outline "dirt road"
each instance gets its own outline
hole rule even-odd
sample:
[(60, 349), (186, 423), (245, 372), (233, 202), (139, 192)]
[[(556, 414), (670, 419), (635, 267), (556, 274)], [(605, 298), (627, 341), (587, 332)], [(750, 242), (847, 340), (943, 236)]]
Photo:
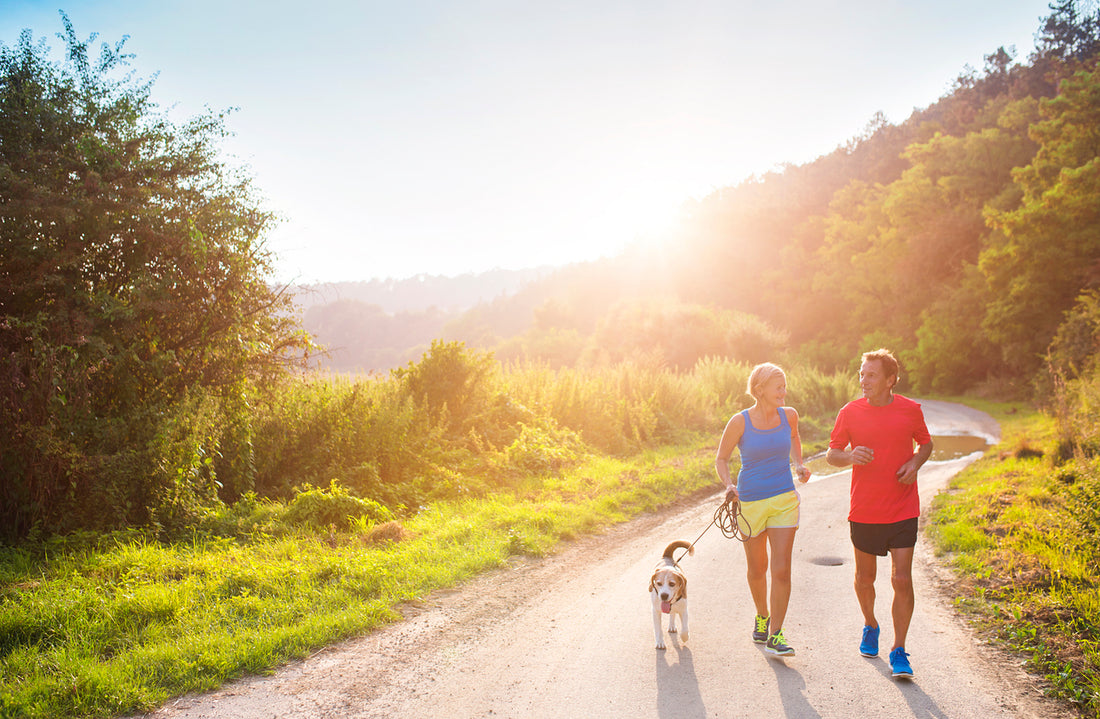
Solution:
[[(547, 718), (652, 717), (688, 719), (708, 717), (867, 718), (1070, 717), (1059, 705), (1043, 699), (1036, 683), (1019, 665), (978, 641), (951, 610), (949, 574), (935, 564), (923, 539), (918, 545), (916, 568), (917, 606), (907, 644), (916, 675), (914, 681), (894, 681), (885, 658), (865, 659), (857, 651), (862, 623), (852, 588), (852, 561), (846, 521), (848, 472), (814, 480), (802, 489), (802, 524), (795, 547), (792, 597), (785, 634), (798, 654), (783, 661), (768, 657), (749, 637), (754, 612), (744, 579), (744, 556), (741, 546), (712, 527), (697, 544), (695, 555), (682, 561), (690, 586), (691, 636), (685, 645), (673, 636), (666, 651), (655, 651), (646, 581), (665, 545), (673, 539), (694, 540), (710, 522), (720, 494), (615, 528), (604, 535), (571, 544), (550, 559), (521, 562), (407, 610), (406, 621), (282, 669), (275, 676), (246, 679), (209, 694), (182, 698), (147, 716), (159, 719), (272, 719), (288, 717), (392, 718), (467, 717)], [(958, 405), (923, 401), (932, 434), (978, 434), (996, 440), (998, 428), (988, 416)], [(923, 502), (977, 455), (925, 465), (919, 477)], [(891, 642), (888, 559), (880, 560), (878, 613), (886, 649)]]

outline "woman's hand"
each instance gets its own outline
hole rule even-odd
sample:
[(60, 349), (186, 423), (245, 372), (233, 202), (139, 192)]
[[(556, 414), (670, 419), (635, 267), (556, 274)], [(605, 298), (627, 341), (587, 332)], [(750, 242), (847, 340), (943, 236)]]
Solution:
[(812, 474), (811, 470), (802, 464), (798, 464), (796, 467), (796, 474), (800, 482), (804, 483), (808, 482)]

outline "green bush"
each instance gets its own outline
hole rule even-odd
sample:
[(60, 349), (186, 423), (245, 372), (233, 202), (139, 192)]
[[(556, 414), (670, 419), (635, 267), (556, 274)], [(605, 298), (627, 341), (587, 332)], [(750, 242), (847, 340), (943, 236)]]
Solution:
[(253, 451), (255, 458), (255, 490), (258, 495), (288, 500), (293, 497), (294, 487), (306, 484), (323, 485), (336, 476), (358, 495), (389, 506), (420, 504), (425, 498), (420, 479), (440, 452), (441, 431), (403, 393), (396, 382), (370, 377), (356, 379), (317, 376), (286, 382), (268, 396), (254, 403)]
[(237, 539), (242, 539), (271, 533), (276, 523), (285, 513), (286, 507), (278, 501), (258, 497), (254, 492), (247, 492), (230, 504), (216, 504), (203, 508), (196, 519), (194, 528), (198, 534)]
[(507, 447), (504, 453), (509, 465), (529, 473), (538, 475), (555, 473), (577, 461), (584, 451), (584, 446), (579, 436), (570, 430), (552, 427), (532, 426), (526, 424), (521, 426), (520, 434), (513, 443)]
[(437, 340), (432, 342), (430, 349), (418, 363), (410, 362), (406, 367), (395, 370), (393, 376), (408, 397), (425, 408), (431, 418), (442, 423), (452, 435), (462, 436), (491, 403), (499, 368), (490, 354), (468, 350), (462, 342), (444, 342)]
[(288, 525), (316, 530), (322, 530), (335, 527), (345, 531), (353, 521), (365, 517), (370, 521), (376, 523), (394, 520), (394, 514), (385, 507), (374, 501), (353, 496), (337, 480), (333, 480), (327, 490), (307, 485), (302, 488), (290, 503), (282, 520)]

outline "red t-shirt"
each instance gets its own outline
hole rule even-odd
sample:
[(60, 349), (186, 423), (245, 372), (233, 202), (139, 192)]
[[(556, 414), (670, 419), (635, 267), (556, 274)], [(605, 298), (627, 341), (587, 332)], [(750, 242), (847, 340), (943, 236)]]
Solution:
[(866, 446), (874, 450), (874, 459), (867, 465), (852, 465), (849, 520), (864, 523), (891, 523), (919, 516), (920, 508), (917, 484), (904, 485), (897, 480), (897, 470), (914, 455), (914, 444), (923, 445), (931, 441), (920, 405), (911, 399), (895, 394), (890, 404), (881, 407), (871, 406), (865, 397), (848, 403), (839, 411), (829, 442), (830, 449), (844, 450), (848, 446)]

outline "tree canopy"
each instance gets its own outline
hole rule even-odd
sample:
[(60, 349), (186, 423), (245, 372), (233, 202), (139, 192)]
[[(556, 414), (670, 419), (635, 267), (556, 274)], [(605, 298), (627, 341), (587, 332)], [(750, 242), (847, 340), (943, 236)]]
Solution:
[[(298, 330), (286, 296), (268, 282), (272, 261), (263, 241), (275, 218), (257, 202), (249, 179), (220, 158), (220, 143), (227, 133), (224, 114), (210, 112), (181, 124), (170, 123), (150, 99), (152, 83), (134, 78), (122, 40), (112, 46), (103, 42), (97, 58), (89, 51), (95, 35), (82, 42), (63, 14), (63, 62), (51, 60), (49, 46), (24, 30), (16, 47), (0, 45), (0, 368), (0, 471), (5, 477), (0, 525), (20, 533), (37, 524), (87, 523), (90, 516), (105, 525), (136, 519), (151, 506), (184, 502), (189, 493), (216, 490), (209, 453), (217, 447), (197, 440), (180, 410), (183, 405), (240, 398), (244, 382), (275, 378), (309, 346), (306, 336)], [(158, 463), (157, 458), (173, 452), (191, 456), (187, 462)]]

